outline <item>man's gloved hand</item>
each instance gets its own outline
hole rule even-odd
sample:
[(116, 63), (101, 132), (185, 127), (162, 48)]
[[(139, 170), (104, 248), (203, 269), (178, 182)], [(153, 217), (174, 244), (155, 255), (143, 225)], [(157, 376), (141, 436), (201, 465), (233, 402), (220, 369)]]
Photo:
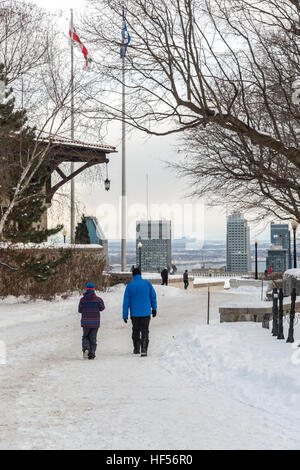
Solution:
[(125, 318), (123, 320), (126, 324), (128, 320), (129, 319)]
[(152, 317), (155, 317), (157, 313), (157, 311), (152, 309)]

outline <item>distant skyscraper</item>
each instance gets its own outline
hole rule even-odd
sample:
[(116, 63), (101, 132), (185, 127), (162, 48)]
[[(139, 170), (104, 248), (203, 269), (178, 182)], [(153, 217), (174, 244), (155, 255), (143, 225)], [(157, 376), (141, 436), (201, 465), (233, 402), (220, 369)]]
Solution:
[(226, 270), (229, 272), (249, 272), (251, 269), (250, 240), (250, 232), (247, 220), (242, 216), (240, 212), (234, 212), (227, 217), (227, 261)]
[(141, 265), (142, 271), (156, 272), (161, 270), (165, 267), (171, 266), (171, 221), (165, 220), (160, 220), (156, 221), (150, 220), (136, 221), (136, 265), (139, 265), (139, 250), (138, 245), (140, 241), (142, 243), (141, 254)]
[(270, 230), (271, 239), (271, 243), (273, 247), (277, 246), (281, 246), (284, 249), (288, 251), (288, 264), (286, 269), (291, 268), (292, 266), (291, 248), (290, 235), (289, 225), (287, 224), (281, 224), (271, 223)]
[(268, 270), (272, 267), (273, 272), (282, 272), (286, 271), (289, 267), (289, 253), (287, 249), (283, 249), (281, 245), (272, 245), (270, 249), (268, 250), (268, 254), (266, 260), (266, 267)]

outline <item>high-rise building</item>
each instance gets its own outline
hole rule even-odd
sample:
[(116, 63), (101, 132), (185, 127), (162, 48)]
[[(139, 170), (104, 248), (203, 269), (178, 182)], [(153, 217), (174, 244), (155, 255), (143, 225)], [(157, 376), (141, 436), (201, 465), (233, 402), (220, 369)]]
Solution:
[[(270, 230), (271, 239), (271, 243), (273, 247), (277, 246), (281, 246), (283, 250), (284, 249), (288, 251), (288, 264), (286, 269), (292, 268), (291, 244), (289, 225), (287, 224), (281, 224), (271, 223)], [(276, 253), (274, 253), (275, 257)]]
[(240, 212), (234, 212), (227, 217), (227, 244), (226, 248), (227, 256), (226, 270), (229, 272), (249, 272), (251, 269), (250, 238), (250, 231), (247, 220), (242, 216)]
[(268, 254), (266, 260), (266, 268), (269, 272), (270, 268), (272, 268), (273, 272), (282, 272), (286, 271), (289, 267), (289, 253), (288, 249), (282, 248), (282, 246), (280, 245), (272, 245), (270, 249), (268, 250)]
[[(139, 266), (139, 257), (141, 253), (141, 267), (142, 271), (155, 272), (160, 272), (165, 267), (171, 267), (171, 220), (145, 220), (136, 222), (136, 265)], [(140, 250), (138, 246), (141, 241), (142, 247)]]

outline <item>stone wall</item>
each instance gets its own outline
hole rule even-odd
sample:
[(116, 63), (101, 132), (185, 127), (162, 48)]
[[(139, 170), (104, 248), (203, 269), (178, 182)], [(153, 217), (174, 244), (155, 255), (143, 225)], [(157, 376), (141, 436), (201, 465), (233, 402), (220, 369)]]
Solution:
[[(298, 297), (300, 294), (300, 279), (297, 277), (299, 274), (298, 270), (294, 269), (290, 269), (284, 273), (283, 280), (283, 292), (284, 296), (290, 296), (293, 288), (296, 288), (296, 293)], [(295, 272), (295, 275), (293, 275), (293, 272)]]
[[(262, 322), (264, 314), (272, 314), (272, 305), (265, 307), (223, 307), (219, 308), (220, 322), (243, 322), (247, 321), (258, 322)], [(283, 308), (284, 315), (289, 314), (290, 308), (290, 303), (284, 305)], [(300, 300), (296, 304), (296, 308), (300, 308)]]
[(224, 287), (224, 281), (215, 281), (217, 282), (203, 283), (194, 283), (193, 286), (194, 289), (207, 289), (208, 287), (212, 288), (216, 288), (217, 287), (223, 289)]

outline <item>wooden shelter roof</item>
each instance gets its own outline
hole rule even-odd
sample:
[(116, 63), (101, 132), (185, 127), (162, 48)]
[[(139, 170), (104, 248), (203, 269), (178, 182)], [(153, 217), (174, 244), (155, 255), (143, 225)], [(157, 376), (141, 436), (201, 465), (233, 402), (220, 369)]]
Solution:
[(49, 160), (52, 160), (64, 162), (86, 162), (90, 160), (100, 163), (104, 163), (108, 162), (106, 155), (112, 153), (116, 153), (116, 147), (102, 144), (97, 144), (85, 142), (75, 139), (74, 140), (59, 136), (48, 137), (39, 137), (38, 141), (50, 146), (49, 156)]

